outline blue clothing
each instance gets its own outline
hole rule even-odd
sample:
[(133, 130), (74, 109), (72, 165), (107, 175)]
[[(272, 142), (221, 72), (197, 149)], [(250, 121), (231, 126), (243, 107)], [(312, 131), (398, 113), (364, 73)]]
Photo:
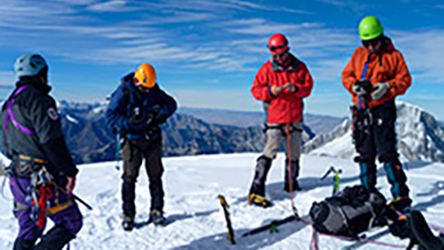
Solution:
[(130, 118), (135, 114), (146, 117), (150, 114), (154, 114), (154, 118), (159, 117), (168, 118), (174, 113), (177, 108), (177, 104), (173, 98), (165, 93), (157, 84), (147, 93), (141, 93), (133, 83), (134, 73), (132, 73), (122, 78), (120, 86), (112, 94), (110, 102), (106, 111), (106, 119), (109, 126), (128, 139), (137, 139), (144, 138), (147, 131), (150, 131), (150, 139), (153, 140), (160, 137), (161, 131), (159, 128), (159, 122), (156, 122), (156, 119), (151, 123), (145, 126), (140, 127), (130, 123)]

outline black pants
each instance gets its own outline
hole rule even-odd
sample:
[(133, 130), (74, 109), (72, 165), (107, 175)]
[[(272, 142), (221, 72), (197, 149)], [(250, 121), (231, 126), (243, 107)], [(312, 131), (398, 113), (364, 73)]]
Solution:
[(397, 142), (395, 129), (396, 115), (396, 107), (394, 101), (391, 101), (368, 110), (359, 110), (354, 114), (353, 121), (353, 137), (356, 149), (359, 155), (355, 160), (360, 163), (361, 173), (360, 177), (362, 184), (371, 190), (375, 188), (376, 182), (376, 168), (375, 161), (377, 156), (380, 162), (384, 163), (384, 168), (387, 173), (388, 182), (392, 185), (391, 191), (393, 198), (404, 197), (408, 196), (409, 190), (406, 184), (406, 177), (399, 159), (399, 155), (397, 152)]
[(157, 210), (162, 211), (164, 203), (164, 193), (161, 178), (164, 170), (161, 159), (162, 149), (161, 139), (160, 138), (153, 141), (148, 141), (144, 139), (132, 140), (126, 140), (122, 148), (122, 155), (124, 172), (122, 177), (123, 181), (122, 191), (123, 209), (125, 215), (131, 216), (135, 216), (135, 206), (134, 202), (135, 198), (135, 185), (143, 159), (145, 159), (145, 166), (149, 181), (149, 187), (151, 198), (151, 210)]

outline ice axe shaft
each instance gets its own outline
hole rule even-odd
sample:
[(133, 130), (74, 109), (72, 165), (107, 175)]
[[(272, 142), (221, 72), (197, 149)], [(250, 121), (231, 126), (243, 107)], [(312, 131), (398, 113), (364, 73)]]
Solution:
[(83, 205), (90, 210), (93, 210), (93, 208), (88, 204), (80, 198), (77, 196), (73, 194), (73, 198), (79, 202)]
[(320, 179), (321, 180), (323, 180), (331, 174), (329, 173), (333, 173), (332, 172), (336, 174), (338, 174), (342, 173), (342, 170), (341, 169), (337, 170), (336, 170), (334, 166), (331, 166), (327, 171)]

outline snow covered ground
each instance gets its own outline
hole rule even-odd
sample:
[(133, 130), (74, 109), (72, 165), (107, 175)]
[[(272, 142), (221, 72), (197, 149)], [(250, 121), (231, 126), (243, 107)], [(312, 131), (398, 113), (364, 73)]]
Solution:
[[(120, 173), (115, 168), (115, 162), (84, 165), (80, 166), (76, 193), (95, 208), (91, 212), (81, 206), (84, 217), (84, 226), (78, 237), (71, 244), (71, 249), (220, 249), (309, 249), (313, 229), (299, 222), (294, 221), (281, 226), (278, 233), (263, 232), (253, 236), (241, 238), (240, 234), (276, 219), (281, 219), (291, 215), (291, 211), (289, 195), (282, 190), (284, 155), (279, 155), (270, 172), (267, 183), (267, 195), (275, 204), (272, 208), (264, 209), (247, 205), (246, 197), (252, 177), (255, 160), (259, 154), (246, 153), (240, 154), (197, 156), (164, 158), (165, 169), (164, 182), (166, 194), (165, 212), (169, 222), (166, 227), (155, 227), (151, 224), (147, 225), (149, 206), (149, 193), (145, 171), (141, 170), (137, 190), (137, 228), (131, 232), (125, 232), (121, 229), (119, 217), (121, 213), (120, 188)], [(352, 161), (318, 156), (302, 155), (301, 187), (305, 190), (295, 194), (295, 202), (300, 214), (306, 217), (313, 201), (319, 201), (331, 194), (331, 177), (323, 181), (319, 179), (331, 165), (343, 170), (341, 186), (358, 184), (358, 169)], [(414, 205), (417, 209), (423, 211), (428, 221), (444, 226), (444, 164), (421, 162), (409, 162), (406, 167)], [(0, 199), (0, 249), (11, 249), (17, 230), (17, 224), (11, 212), (12, 204), (8, 186), (4, 191), (6, 198)], [(368, 243), (361, 245), (357, 243), (324, 236), (319, 236), (319, 249), (353, 249), (349, 246), (359, 246), (359, 249), (391, 249)], [(231, 245), (226, 239), (226, 225), (217, 195), (223, 193), (231, 207), (233, 225), (235, 229), (237, 245)], [(394, 244), (407, 246), (407, 240), (402, 241), (392, 236), (383, 228), (369, 232), (366, 236), (381, 235), (377, 240)], [(389, 198), (389, 189), (383, 169), (379, 169), (378, 186), (385, 196)]]

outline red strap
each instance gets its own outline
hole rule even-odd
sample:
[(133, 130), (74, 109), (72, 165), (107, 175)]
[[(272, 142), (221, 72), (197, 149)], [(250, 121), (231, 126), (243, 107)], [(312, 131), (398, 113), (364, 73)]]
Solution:
[[(52, 192), (49, 186), (40, 186), (39, 189), (40, 195), (38, 198), (38, 218), (36, 222), (36, 225), (43, 230), (46, 224), (46, 213), (47, 199), (52, 197)], [(33, 206), (35, 204), (34, 200), (33, 202)]]

